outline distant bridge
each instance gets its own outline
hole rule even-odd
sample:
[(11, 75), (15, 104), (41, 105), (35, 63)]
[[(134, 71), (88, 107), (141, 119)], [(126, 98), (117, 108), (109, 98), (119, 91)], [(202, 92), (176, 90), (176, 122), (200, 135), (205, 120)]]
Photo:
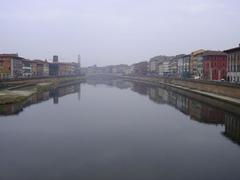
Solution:
[(120, 74), (106, 73), (89, 73), (85, 75), (86, 79), (92, 78), (97, 79), (95, 78), (100, 79), (109, 79), (116, 78), (120, 78), (123, 76)]

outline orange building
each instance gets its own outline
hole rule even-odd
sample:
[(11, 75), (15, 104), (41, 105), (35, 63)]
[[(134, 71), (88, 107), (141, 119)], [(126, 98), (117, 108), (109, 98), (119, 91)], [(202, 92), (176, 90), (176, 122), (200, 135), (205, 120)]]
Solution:
[(22, 60), (24, 60), (24, 58), (19, 57), (18, 54), (0, 54), (0, 79), (14, 78), (18, 78), (23, 76), (23, 67)]
[(11, 75), (11, 58), (6, 56), (0, 56), (0, 79), (2, 79), (9, 78)]
[(58, 75), (61, 76), (65, 76), (72, 75), (76, 74), (77, 70), (77, 63), (58, 63)]

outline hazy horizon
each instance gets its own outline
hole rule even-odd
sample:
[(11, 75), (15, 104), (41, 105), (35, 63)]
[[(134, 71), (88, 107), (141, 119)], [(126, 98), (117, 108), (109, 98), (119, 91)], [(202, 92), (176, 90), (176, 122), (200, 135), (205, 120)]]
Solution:
[(222, 50), (238, 46), (240, 42), (240, 23), (239, 19), (240, 15), (240, 2), (236, 0), (213, 0), (210, 2), (206, 0), (184, 0), (180, 1), (174, 0), (167, 1), (153, 0), (132, 1), (122, 0), (104, 0), (100, 1), (94, 0), (87, 1), (69, 0), (36, 1), (26, 0), (19, 1), (15, 0), (9, 1), (5, 0), (1, 0), (1, 7), (0, 18), (1, 22), (0, 35), (0, 53), (19, 53), (20, 56), (31, 59), (46, 59), (51, 60), (53, 55), (59, 55), (60, 61), (77, 61), (77, 55), (81, 54), (83, 67), (96, 64), (100, 66), (111, 64), (132, 64), (136, 62), (147, 60), (153, 56), (162, 55), (173, 55), (185, 53), (187, 54), (195, 50), (203, 48), (203, 49)]

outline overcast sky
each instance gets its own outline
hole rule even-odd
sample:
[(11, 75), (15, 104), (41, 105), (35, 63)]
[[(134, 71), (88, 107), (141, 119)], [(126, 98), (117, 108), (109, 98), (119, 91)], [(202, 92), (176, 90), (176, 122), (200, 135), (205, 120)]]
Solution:
[(145, 60), (157, 55), (174, 55), (182, 53), (187, 53), (200, 48), (222, 50), (237, 46), (240, 42), (240, 0), (131, 0), (0, 0), (0, 53), (13, 53), (17, 52), (21, 56), (32, 59), (52, 59), (52, 55), (56, 54), (59, 55), (61, 61), (77, 61), (77, 55), (81, 53), (82, 61), (82, 65), (86, 66), (95, 64), (99, 65), (116, 64), (124, 63), (129, 64)]

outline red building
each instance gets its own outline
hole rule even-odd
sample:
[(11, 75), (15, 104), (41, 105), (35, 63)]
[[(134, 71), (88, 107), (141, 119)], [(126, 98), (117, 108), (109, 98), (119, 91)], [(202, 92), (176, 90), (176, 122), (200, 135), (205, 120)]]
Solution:
[(224, 53), (220, 51), (205, 51), (203, 54), (203, 75), (204, 79), (209, 80), (218, 80), (225, 79), (226, 81), (227, 73), (227, 55)]

